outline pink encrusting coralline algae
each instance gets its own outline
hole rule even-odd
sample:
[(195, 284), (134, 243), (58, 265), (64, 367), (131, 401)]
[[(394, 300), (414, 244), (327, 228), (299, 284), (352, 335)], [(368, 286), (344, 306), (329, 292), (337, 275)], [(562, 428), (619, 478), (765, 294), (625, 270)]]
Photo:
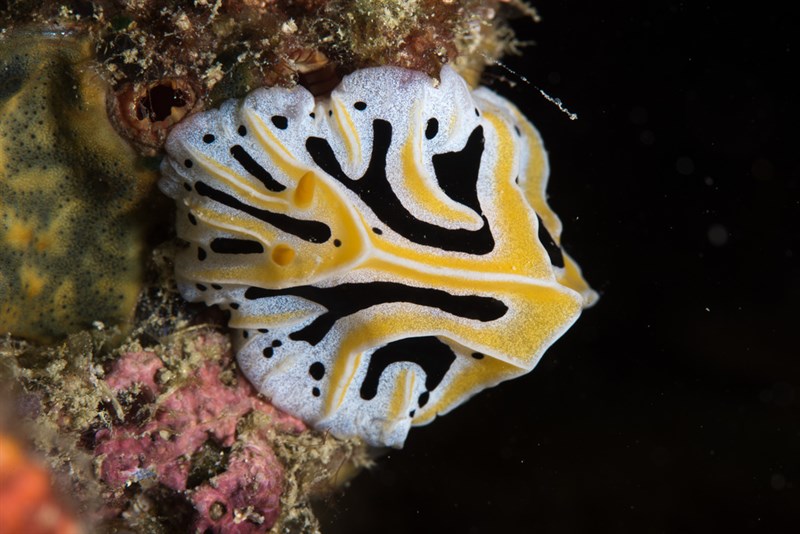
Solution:
[[(272, 449), (270, 437), (276, 432), (297, 434), (307, 429), (301, 421), (281, 412), (263, 400), (244, 378), (237, 374), (235, 380), (224, 379), (225, 364), (230, 362), (231, 356), (226, 337), (210, 333), (195, 337), (194, 353), (223, 354), (221, 358), (204, 360), (187, 377), (175, 376), (156, 353), (144, 350), (122, 354), (106, 378), (107, 385), (121, 398), (120, 394), (146, 399), (155, 406), (153, 415), (146, 421), (127, 422), (97, 431), (95, 435), (95, 455), (98, 459), (100, 476), (105, 483), (118, 490), (135, 483), (148, 484), (154, 481), (175, 491), (184, 493), (196, 510), (195, 530), (242, 534), (268, 530), (278, 519), (284, 479), (283, 468)], [(192, 465), (192, 456), (210, 441), (221, 450), (229, 448), (226, 466), (195, 487), (188, 487)], [(249, 429), (245, 439), (237, 441), (237, 425), (242, 419), (255, 414), (259, 421), (269, 421), (263, 428)], [(160, 373), (168, 373), (170, 380), (164, 380)]]

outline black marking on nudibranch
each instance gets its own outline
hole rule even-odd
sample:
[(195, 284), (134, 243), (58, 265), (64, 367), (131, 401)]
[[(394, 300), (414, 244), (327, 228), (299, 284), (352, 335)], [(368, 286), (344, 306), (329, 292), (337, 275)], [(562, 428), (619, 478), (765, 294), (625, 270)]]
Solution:
[(427, 121), (425, 132), (425, 136), (428, 140), (433, 139), (437, 135), (438, 131), (438, 121), (436, 118), (432, 118)]
[[(455, 229), (446, 228), (415, 218), (400, 201), (388, 182), (386, 170), (387, 156), (392, 140), (392, 126), (388, 121), (376, 118), (373, 122), (373, 142), (371, 159), (365, 174), (356, 181), (344, 173), (338, 160), (327, 140), (316, 137), (309, 137), (306, 142), (306, 148), (317, 165), (360, 197), (372, 210), (379, 219), (399, 234), (413, 242), (449, 251), (455, 251), (478, 255), (487, 254), (493, 250), (495, 244), (488, 222), (479, 205), (475, 188), (480, 168), (480, 163), (484, 147), (483, 129), (479, 126), (472, 133), (464, 148), (457, 152), (433, 156), (443, 163), (434, 164), (438, 180), (443, 189), (451, 198), (472, 208), (483, 220), (483, 224), (479, 230)], [(445, 163), (457, 162), (456, 171), (445, 167)], [(444, 178), (439, 173), (453, 174)]]
[(257, 241), (247, 239), (231, 238), (214, 238), (210, 244), (210, 247), (213, 252), (223, 254), (249, 254), (264, 253), (263, 245)]
[(265, 169), (240, 145), (233, 145), (230, 150), (231, 155), (240, 163), (245, 170), (260, 181), (269, 191), (277, 192), (283, 191), (286, 187), (282, 184), (274, 179), (270, 173)]
[(418, 399), (418, 404), (420, 408), (423, 408), (427, 403), (429, 401), (430, 395), (429, 391), (423, 391), (425, 392), (421, 393)]
[(203, 182), (197, 182), (195, 186), (197, 193), (233, 209), (241, 211), (277, 228), (312, 243), (324, 243), (331, 237), (331, 230), (327, 225), (319, 221), (297, 219), (284, 214), (276, 213), (249, 205), (229, 194), (214, 188)]
[(540, 216), (537, 213), (538, 225), (538, 237), (545, 249), (550, 259), (551, 264), (559, 268), (563, 268), (565, 265), (563, 254), (560, 248), (551, 235), (544, 224)]
[(439, 289), (417, 287), (393, 282), (371, 282), (367, 283), (348, 283), (330, 287), (300, 286), (277, 290), (255, 287), (249, 287), (245, 292), (245, 298), (252, 300), (284, 295), (297, 296), (324, 306), (328, 310), (303, 328), (288, 335), (293, 340), (308, 342), (311, 346), (317, 345), (330, 331), (338, 320), (376, 305), (395, 302), (405, 302), (438, 309), (455, 316), (485, 322), (493, 321), (505, 315), (509, 308), (503, 302), (492, 297), (473, 295), (454, 295)]
[[(464, 148), (460, 151), (434, 155), (432, 161), (438, 184), (448, 197), (470, 208), (476, 212), (482, 214), (476, 187), (484, 145), (483, 127), (478, 126), (471, 134)], [(484, 226), (489, 227), (485, 222)]]
[(325, 365), (321, 362), (317, 361), (312, 364), (309, 368), (309, 373), (311, 377), (315, 380), (319, 381), (324, 377), (325, 373)]
[(279, 129), (284, 130), (288, 127), (288, 119), (284, 116), (276, 115), (271, 117), (271, 121), (275, 127)]
[(424, 406), (430, 391), (434, 390), (441, 382), (455, 360), (456, 356), (450, 347), (434, 336), (408, 338), (394, 341), (378, 349), (372, 354), (366, 374), (360, 389), (360, 396), (365, 400), (372, 400), (377, 394), (380, 377), (386, 368), (393, 363), (407, 361), (420, 366), (425, 373), (425, 386), (426, 390), (420, 397), (420, 407)]

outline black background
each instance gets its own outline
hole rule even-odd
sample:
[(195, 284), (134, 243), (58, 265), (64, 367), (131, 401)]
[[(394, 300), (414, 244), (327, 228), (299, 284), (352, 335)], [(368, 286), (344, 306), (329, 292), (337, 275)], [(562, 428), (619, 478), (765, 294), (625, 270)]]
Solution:
[[(542, 23), (515, 22), (521, 36), (537, 42), (520, 58), (505, 58), (510, 68), (529, 79), (531, 86), (500, 68), (491, 68), (485, 78), (489, 85), (518, 104), (541, 131), (551, 159), (550, 202), (565, 224), (564, 243), (602, 297), (548, 353), (533, 373), (485, 392), (428, 426), (412, 430), (404, 450), (388, 452), (373, 469), (358, 476), (345, 493), (329, 499), (323, 525), (325, 533), (496, 532), (800, 532), (800, 350), (796, 341), (800, 292), (800, 205), (797, 125), (792, 116), (798, 85), (790, 80), (800, 63), (793, 37), (797, 21), (765, 2), (735, 7), (733, 2), (590, 2), (537, 0)], [(561, 99), (580, 118), (574, 122), (539, 95), (536, 86)], [(498, 75), (517, 82), (513, 88)]]

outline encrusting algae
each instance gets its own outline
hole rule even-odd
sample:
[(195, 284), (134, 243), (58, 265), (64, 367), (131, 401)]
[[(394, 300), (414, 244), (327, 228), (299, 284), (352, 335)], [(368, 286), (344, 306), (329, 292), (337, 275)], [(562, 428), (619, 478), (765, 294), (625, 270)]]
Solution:
[(6, 38), (0, 47), (0, 332), (10, 332), (19, 337), (47, 341), (90, 326), (95, 321), (121, 324), (131, 319), (140, 287), (143, 240), (148, 223), (141, 216), (141, 207), (159, 174), (114, 131), (106, 116), (106, 85), (93, 69), (91, 45), (87, 39), (72, 36), (23, 33)]

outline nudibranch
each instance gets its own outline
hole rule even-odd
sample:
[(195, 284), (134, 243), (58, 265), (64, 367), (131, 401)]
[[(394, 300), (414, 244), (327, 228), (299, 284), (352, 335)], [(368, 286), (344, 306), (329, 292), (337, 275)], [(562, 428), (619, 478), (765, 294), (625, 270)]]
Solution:
[(276, 406), (338, 437), (358, 436), (375, 445), (402, 446), (411, 425), (422, 425), (455, 407), (480, 390), (531, 371), (545, 351), (596, 298), (574, 261), (560, 248), (561, 223), (545, 200), (549, 168), (539, 134), (514, 105), (484, 87), (471, 92), (456, 72), (445, 66), (438, 82), (421, 73), (395, 67), (375, 67), (350, 73), (329, 96), (316, 98), (302, 87), (258, 89), (242, 100), (225, 102), (220, 109), (196, 114), (176, 126), (168, 138), (160, 188), (177, 202), (177, 235), (189, 245), (176, 257), (176, 278), (183, 298), (229, 309), (239, 364), (247, 378)]

